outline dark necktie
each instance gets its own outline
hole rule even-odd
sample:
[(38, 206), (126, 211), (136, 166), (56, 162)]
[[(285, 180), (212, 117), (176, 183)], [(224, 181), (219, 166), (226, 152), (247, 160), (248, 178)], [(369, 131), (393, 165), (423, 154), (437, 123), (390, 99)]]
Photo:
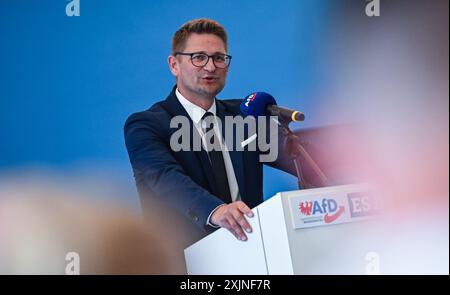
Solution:
[[(214, 131), (214, 136), (204, 140), (212, 167), (214, 177), (217, 185), (218, 191), (218, 197), (226, 203), (231, 203), (232, 201), (229, 186), (227, 175), (222, 152), (221, 149), (213, 149), (213, 143), (216, 142), (216, 148), (217, 146), (217, 135)], [(209, 130), (213, 130), (214, 124), (210, 124), (214, 121), (214, 115), (210, 112), (206, 112), (202, 119), (206, 124), (206, 128), (202, 130), (204, 130), (205, 134), (211, 134)]]

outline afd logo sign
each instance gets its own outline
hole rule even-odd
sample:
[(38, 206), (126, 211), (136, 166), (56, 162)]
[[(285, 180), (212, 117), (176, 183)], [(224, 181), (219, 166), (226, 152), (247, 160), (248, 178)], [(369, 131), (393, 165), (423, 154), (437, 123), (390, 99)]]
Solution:
[(332, 223), (338, 220), (345, 211), (344, 205), (340, 204), (339, 205), (339, 201), (333, 198), (323, 198), (318, 200), (304, 201), (300, 202), (298, 206), (302, 221), (305, 223), (312, 223), (316, 222), (328, 224)]
[(294, 192), (287, 194), (290, 209), (293, 227), (295, 229), (324, 226), (352, 222), (357, 222), (369, 219), (381, 217), (382, 209), (382, 198), (374, 196), (374, 192), (371, 187), (365, 184), (354, 184), (339, 186)]

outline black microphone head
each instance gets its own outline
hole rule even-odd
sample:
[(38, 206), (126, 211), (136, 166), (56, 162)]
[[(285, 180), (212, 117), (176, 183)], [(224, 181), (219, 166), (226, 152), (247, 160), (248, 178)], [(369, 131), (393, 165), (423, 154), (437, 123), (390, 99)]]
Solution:
[(276, 105), (276, 102), (273, 96), (267, 93), (263, 92), (254, 92), (245, 97), (242, 102), (240, 106), (241, 113), (246, 116), (249, 115), (255, 117), (268, 115), (266, 109), (268, 105)]

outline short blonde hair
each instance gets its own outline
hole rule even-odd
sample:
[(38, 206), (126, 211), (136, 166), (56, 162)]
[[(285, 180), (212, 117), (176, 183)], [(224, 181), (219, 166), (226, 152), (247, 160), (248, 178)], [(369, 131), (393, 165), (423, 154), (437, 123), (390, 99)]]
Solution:
[(180, 29), (176, 31), (173, 37), (172, 42), (172, 55), (176, 52), (180, 52), (184, 50), (188, 38), (192, 33), (203, 34), (213, 34), (219, 37), (223, 41), (225, 46), (225, 50), (228, 51), (227, 42), (227, 34), (223, 26), (222, 26), (217, 22), (211, 19), (205, 18), (200, 18), (198, 19), (193, 19), (182, 25)]

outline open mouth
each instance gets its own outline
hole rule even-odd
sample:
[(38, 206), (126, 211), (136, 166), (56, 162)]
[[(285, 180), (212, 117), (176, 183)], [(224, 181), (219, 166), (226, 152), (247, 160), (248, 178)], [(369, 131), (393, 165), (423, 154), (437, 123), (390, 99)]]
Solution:
[(210, 81), (214, 81), (218, 79), (215, 77), (203, 77), (202, 80)]

